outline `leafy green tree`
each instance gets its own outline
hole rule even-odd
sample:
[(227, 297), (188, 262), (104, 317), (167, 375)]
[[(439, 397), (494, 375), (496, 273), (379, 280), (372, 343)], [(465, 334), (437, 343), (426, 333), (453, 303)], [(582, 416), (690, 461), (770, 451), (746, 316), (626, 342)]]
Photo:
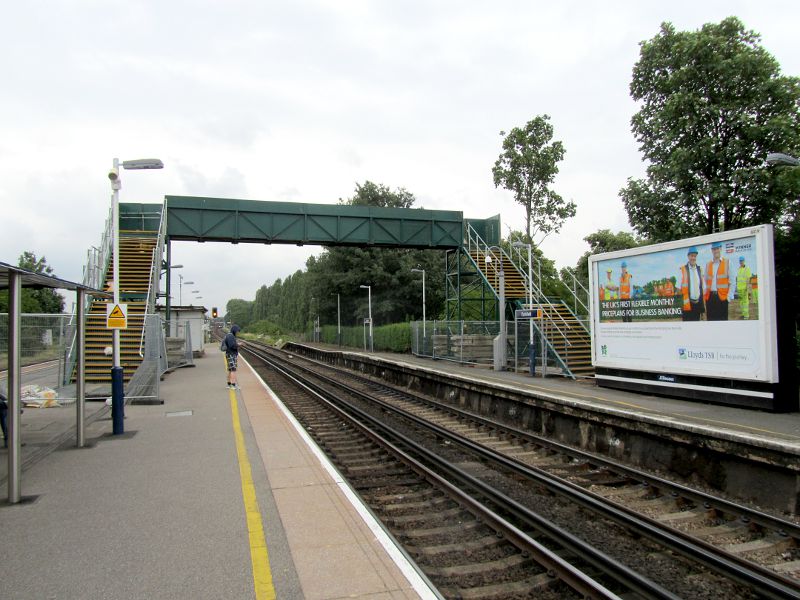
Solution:
[(607, 229), (602, 229), (583, 238), (590, 246), (590, 250), (584, 253), (579, 259), (576, 266), (575, 275), (585, 286), (589, 279), (588, 266), (588, 258), (592, 255), (601, 253), (627, 249), (641, 245), (645, 242), (628, 232), (621, 231), (617, 233), (613, 233)]
[(507, 134), (502, 130), (499, 135), (504, 136), (501, 153), (492, 170), (496, 187), (502, 187), (512, 192), (515, 200), (526, 209), (526, 239), (533, 241), (534, 236), (542, 236), (535, 245), (540, 244), (551, 232), (558, 232), (566, 219), (574, 216), (576, 212), (575, 203), (566, 201), (550, 187), (558, 171), (558, 163), (564, 158), (565, 150), (561, 141), (552, 141), (554, 130), (547, 115), (541, 115), (528, 122), (523, 128), (514, 128)]
[(787, 208), (787, 199), (797, 198), (800, 188), (786, 189), (764, 165), (765, 154), (772, 151), (796, 153), (800, 146), (800, 79), (781, 75), (778, 62), (760, 45), (760, 35), (746, 29), (736, 17), (730, 17), (717, 24), (705, 24), (699, 31), (679, 32), (669, 23), (663, 23), (657, 36), (641, 43), (640, 57), (634, 68), (629, 92), (641, 107), (632, 119), (632, 128), (648, 166), (646, 179), (631, 179), (620, 192), (634, 230), (655, 242), (780, 221)]
[(227, 313), (225, 316), (226, 321), (237, 324), (242, 328), (245, 328), (252, 320), (252, 308), (253, 302), (240, 299), (230, 299), (226, 306)]
[[(54, 289), (49, 288), (37, 289), (23, 288), (21, 295), (21, 313), (45, 313), (50, 314), (64, 312), (64, 298)], [(18, 267), (40, 274), (56, 277), (52, 268), (48, 265), (44, 256), (37, 258), (34, 252), (26, 251), (19, 258)], [(0, 312), (8, 312), (9, 307), (8, 292), (3, 290), (0, 294)]]

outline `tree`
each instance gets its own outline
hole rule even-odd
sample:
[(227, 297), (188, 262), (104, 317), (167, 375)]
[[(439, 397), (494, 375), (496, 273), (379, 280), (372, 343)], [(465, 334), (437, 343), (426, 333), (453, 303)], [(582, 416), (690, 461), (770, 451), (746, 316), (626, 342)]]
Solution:
[(659, 34), (641, 44), (640, 57), (634, 68), (629, 92), (641, 107), (632, 120), (632, 128), (648, 166), (646, 180), (630, 179), (620, 193), (634, 229), (641, 235), (658, 242), (781, 220), (788, 198), (796, 198), (800, 187), (787, 193), (786, 186), (777, 185), (775, 173), (763, 167), (766, 154), (772, 151), (796, 153), (800, 146), (800, 79), (782, 76), (777, 61), (759, 45), (759, 35), (746, 29), (736, 17), (730, 17), (717, 24), (706, 24), (697, 32), (679, 32), (669, 23), (662, 24)]
[(632, 233), (622, 231), (617, 233), (613, 233), (607, 229), (602, 229), (583, 238), (590, 246), (590, 250), (586, 252), (579, 258), (576, 266), (575, 275), (581, 282), (587, 282), (589, 278), (588, 267), (588, 258), (592, 255), (601, 253), (627, 249), (642, 245), (644, 242), (636, 237)]
[[(49, 288), (37, 289), (24, 288), (21, 294), (21, 312), (32, 314), (47, 313), (45, 314), (61, 313), (64, 309), (64, 298), (54, 289)], [(45, 257), (37, 258), (34, 252), (26, 251), (19, 257), (18, 267), (37, 273), (55, 277), (54, 271), (47, 263)], [(0, 294), (0, 312), (8, 312), (9, 307), (8, 292), (3, 290)]]
[(240, 299), (232, 299), (227, 302), (225, 320), (237, 324), (242, 328), (244, 328), (252, 321), (252, 308), (253, 302)]
[(547, 114), (535, 118), (527, 123), (524, 128), (514, 128), (507, 134), (501, 130), (500, 135), (505, 136), (502, 145), (503, 150), (492, 169), (495, 187), (501, 186), (513, 193), (515, 201), (522, 205), (526, 212), (526, 238), (533, 243), (533, 236), (542, 235), (539, 243), (552, 232), (558, 232), (566, 219), (575, 216), (576, 208), (574, 202), (567, 202), (558, 194), (550, 188), (558, 171), (557, 163), (563, 159), (565, 152), (563, 145), (560, 141), (552, 141), (554, 131)]

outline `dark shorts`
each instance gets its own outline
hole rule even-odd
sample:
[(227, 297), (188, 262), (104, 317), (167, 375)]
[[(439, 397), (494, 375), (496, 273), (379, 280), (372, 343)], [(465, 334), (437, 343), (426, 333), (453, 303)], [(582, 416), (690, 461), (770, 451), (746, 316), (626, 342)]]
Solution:
[(236, 371), (237, 369), (238, 353), (226, 353), (227, 367), (228, 371)]

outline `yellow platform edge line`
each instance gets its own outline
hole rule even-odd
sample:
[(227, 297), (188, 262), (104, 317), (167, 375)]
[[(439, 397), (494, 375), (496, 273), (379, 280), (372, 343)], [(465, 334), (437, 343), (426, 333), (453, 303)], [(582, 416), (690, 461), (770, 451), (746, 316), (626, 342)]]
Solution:
[(240, 473), (243, 500), (248, 530), (255, 596), (257, 600), (275, 600), (276, 596), (271, 575), (268, 552), (264, 535), (262, 519), (252, 478), (252, 472), (242, 432), (235, 389), (229, 389), (229, 394), (236, 448)]

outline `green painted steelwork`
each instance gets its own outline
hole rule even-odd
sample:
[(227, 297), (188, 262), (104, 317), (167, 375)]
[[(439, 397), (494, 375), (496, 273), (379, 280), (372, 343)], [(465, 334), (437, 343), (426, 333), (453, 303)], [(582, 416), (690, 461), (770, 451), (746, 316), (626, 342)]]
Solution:
[(169, 240), (180, 240), (296, 244), (315, 244), (339, 246), (369, 246), (444, 249), (460, 248), (463, 238), (463, 214), (459, 211), (435, 211), (419, 209), (385, 208), (362, 206), (297, 203), (177, 196), (165, 196), (167, 220), (166, 235)]
[(119, 203), (120, 231), (147, 231), (156, 232), (159, 230), (159, 226), (162, 213), (162, 204), (131, 203)]

